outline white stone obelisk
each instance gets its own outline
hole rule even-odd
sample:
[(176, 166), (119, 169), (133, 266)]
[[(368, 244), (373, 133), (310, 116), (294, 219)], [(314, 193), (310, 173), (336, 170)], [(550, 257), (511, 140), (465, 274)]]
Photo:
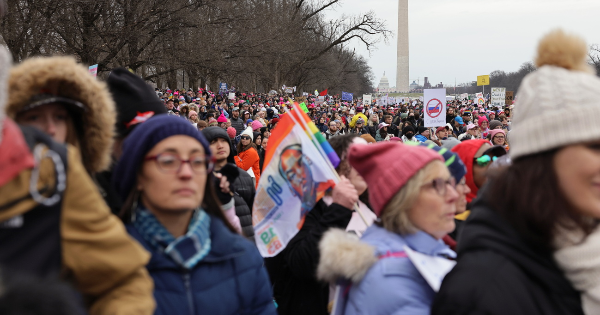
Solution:
[(407, 92), (410, 90), (409, 85), (409, 45), (408, 4), (408, 0), (399, 0), (398, 5), (398, 30), (397, 37), (398, 35), (397, 48), (397, 64), (396, 87), (397, 91), (402, 92)]

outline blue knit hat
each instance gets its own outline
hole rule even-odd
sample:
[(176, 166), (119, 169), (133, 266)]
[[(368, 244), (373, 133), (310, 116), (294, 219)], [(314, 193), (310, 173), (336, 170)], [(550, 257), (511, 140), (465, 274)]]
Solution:
[(124, 202), (132, 189), (135, 183), (138, 171), (146, 154), (158, 143), (169, 137), (177, 135), (184, 135), (189, 136), (197, 140), (203, 147), (207, 158), (211, 158), (211, 152), (209, 144), (203, 135), (187, 121), (175, 116), (170, 116), (166, 114), (160, 114), (149, 119), (132, 131), (123, 143), (123, 152), (114, 170), (113, 174), (112, 183), (120, 197)]
[[(455, 179), (457, 184), (465, 175), (467, 170), (465, 165), (458, 155), (446, 148), (440, 147), (433, 143), (428, 144), (426, 143), (417, 144), (420, 146), (426, 147), (435, 151), (439, 153), (444, 158), (445, 164), (448, 168), (451, 174)], [(408, 142), (405, 144), (414, 144)]]

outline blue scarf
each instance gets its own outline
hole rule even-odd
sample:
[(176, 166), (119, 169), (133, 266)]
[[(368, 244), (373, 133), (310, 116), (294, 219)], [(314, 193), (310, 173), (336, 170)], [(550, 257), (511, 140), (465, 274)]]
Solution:
[(154, 215), (140, 205), (136, 213), (136, 218), (133, 223), (134, 226), (141, 235), (153, 248), (162, 252), (168, 256), (179, 265), (186, 269), (190, 270), (209, 253), (211, 248), (210, 227), (210, 217), (204, 210), (200, 209), (196, 210), (193, 215), (188, 227), (188, 231), (185, 235), (181, 236), (176, 239), (156, 218)]

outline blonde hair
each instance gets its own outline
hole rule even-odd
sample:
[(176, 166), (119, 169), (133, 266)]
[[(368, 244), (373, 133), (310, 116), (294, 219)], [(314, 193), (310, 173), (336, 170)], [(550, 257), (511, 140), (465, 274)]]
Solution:
[(377, 117), (377, 121), (378, 121), (375, 125), (376, 127), (379, 123), (378, 124), (379, 120), (379, 116), (378, 115), (374, 113), (369, 116), (369, 119), (367, 125), (370, 126), (374, 126), (374, 124), (372, 120), (373, 116), (376, 116)]
[(379, 225), (389, 231), (403, 235), (416, 233), (417, 229), (412, 223), (409, 218), (409, 212), (415, 203), (420, 193), (421, 188), (425, 183), (426, 176), (435, 166), (435, 161), (432, 161), (413, 175), (388, 203), (383, 210), (381, 214), (381, 220)]

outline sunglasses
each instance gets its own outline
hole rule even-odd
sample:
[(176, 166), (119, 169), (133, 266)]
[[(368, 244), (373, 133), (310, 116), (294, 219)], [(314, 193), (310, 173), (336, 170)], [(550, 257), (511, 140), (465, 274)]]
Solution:
[(249, 140), (252, 139), (248, 136), (242, 136), (241, 139), (244, 140)]
[(484, 167), (488, 165), (492, 162), (497, 160), (497, 157), (490, 157), (489, 155), (485, 155), (478, 158), (474, 158), (474, 163), (482, 167)]

